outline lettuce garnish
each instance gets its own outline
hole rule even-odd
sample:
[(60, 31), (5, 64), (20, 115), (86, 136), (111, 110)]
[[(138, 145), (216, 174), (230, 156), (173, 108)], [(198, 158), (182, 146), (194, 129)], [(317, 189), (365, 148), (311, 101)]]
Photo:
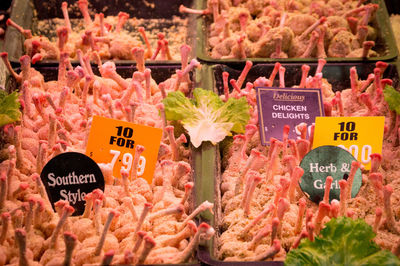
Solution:
[(331, 219), (318, 237), (312, 242), (308, 239), (303, 239), (298, 248), (290, 251), (287, 256), (285, 261), (285, 265), (400, 265), (400, 261), (394, 254), (389, 251), (381, 249), (373, 240), (375, 234), (370, 226), (363, 219), (354, 220), (347, 217), (342, 217), (335, 219)]
[(20, 95), (16, 92), (9, 94), (3, 90), (0, 89), (0, 126), (3, 126), (20, 120), (21, 117), (21, 113), (19, 109), (20, 108), (20, 104), (18, 100), (19, 96)]
[(384, 91), (383, 90), (384, 96), (384, 98), (388, 105), (390, 109), (390, 110), (394, 111), (398, 114), (400, 115), (400, 92), (393, 88), (392, 86), (386, 85)]
[(211, 91), (196, 88), (193, 93), (193, 100), (189, 99), (180, 91), (170, 93), (163, 101), (165, 108), (166, 118), (169, 120), (180, 120), (190, 137), (191, 142), (196, 148), (200, 146), (203, 141), (210, 141), (215, 144), (221, 141), (227, 136), (231, 135), (231, 131), (237, 133), (243, 133), (245, 130), (245, 126), (250, 118), (249, 106), (245, 97), (239, 99), (231, 98), (226, 102), (223, 102), (218, 95)]

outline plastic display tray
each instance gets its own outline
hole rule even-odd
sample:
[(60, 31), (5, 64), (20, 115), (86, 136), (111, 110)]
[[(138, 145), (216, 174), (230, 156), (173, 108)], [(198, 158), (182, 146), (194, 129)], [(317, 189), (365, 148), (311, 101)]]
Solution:
[[(329, 62), (364, 62), (389, 61), (397, 58), (398, 52), (394, 36), (390, 24), (388, 12), (384, 0), (372, 0), (369, 2), (379, 4), (379, 9), (377, 10), (375, 19), (372, 24), (377, 30), (378, 35), (376, 40), (374, 50), (378, 52), (378, 57), (370, 57), (366, 59), (360, 58), (335, 58), (329, 57), (325, 59)], [(235, 59), (215, 59), (210, 56), (208, 42), (208, 29), (211, 23), (211, 16), (199, 16), (197, 19), (197, 23), (196, 54), (197, 58), (208, 63), (219, 64), (226, 64), (231, 65), (245, 62), (247, 60), (257, 63), (265, 63), (278, 61), (282, 63), (299, 62), (317, 62), (318, 58), (282, 58), (278, 59), (270, 58), (257, 58)], [(196, 0), (195, 5), (195, 9), (202, 9), (206, 8), (206, 0)]]
[[(157, 83), (162, 82), (169, 78), (173, 74), (182, 66), (178, 65), (167, 65), (163, 66), (146, 64), (146, 67), (151, 69), (151, 73), (152, 77)], [(45, 81), (57, 80), (58, 72), (58, 67), (48, 66), (35, 66), (35, 69), (41, 73), (44, 77)], [(202, 154), (191, 146), (189, 147), (192, 149), (191, 162), (193, 177), (195, 181), (197, 171), (195, 170), (199, 167), (198, 163), (202, 160), (201, 159)], [(131, 77), (133, 72), (137, 70), (135, 66), (121, 66), (117, 68), (117, 72), (124, 78)], [(18, 85), (14, 78), (13, 79), (9, 74), (6, 78), (6, 88), (8, 92), (10, 92), (18, 89)], [(161, 266), (175, 265), (190, 266), (199, 266), (201, 265), (197, 258), (196, 254), (193, 258), (191, 262), (180, 264), (155, 264)], [(193, 189), (192, 194), (189, 198), (191, 202), (190, 210), (193, 210), (197, 205), (195, 197), (195, 192)], [(93, 72), (97, 75), (99, 74), (97, 68), (93, 68)], [(0, 148), (4, 144), (0, 138)], [(16, 72), (19, 73), (21, 69), (15, 68)], [(193, 81), (194, 75), (190, 74)]]
[[(135, 17), (138, 19), (164, 19), (157, 23), (148, 23), (144, 25), (148, 38), (153, 37), (154, 39), (157, 32), (163, 32), (163, 30), (176, 27), (179, 23), (173, 21), (173, 17), (187, 18), (187, 26), (185, 40), (188, 45), (194, 47), (195, 31), (189, 29), (194, 28), (194, 16), (179, 13), (179, 7), (182, 3), (186, 6), (191, 6), (194, 0), (170, 0), (166, 1), (148, 0), (126, 1), (113, 0), (105, 1), (93, 0), (89, 2), (89, 10), (92, 20), (94, 19), (94, 14), (101, 12), (106, 16), (117, 16), (120, 11), (128, 13), (131, 18)], [(33, 34), (40, 32), (47, 37), (51, 37), (56, 36), (55, 28), (50, 31), (38, 29), (38, 21), (56, 18), (63, 19), (61, 8), (61, 4), (64, 0), (51, 0), (47, 1), (35, 0), (14, 0), (12, 4), (10, 18), (24, 28), (32, 30)], [(15, 28), (9, 27), (6, 32), (4, 50), (9, 53), (9, 59), (14, 66), (19, 66), (19, 57), (24, 54), (24, 37)], [(69, 15), (70, 19), (79, 18), (83, 21), (83, 17), (77, 5), (75, 0), (65, 0), (68, 4)], [(180, 60), (146, 60), (152, 64), (175, 64), (180, 63)], [(136, 62), (132, 60), (113, 60), (118, 65), (131, 65)], [(44, 60), (36, 64), (41, 65), (53, 65), (58, 64), (58, 60)], [(124, 25), (129, 32), (137, 32), (137, 27)], [(156, 48), (156, 44), (153, 44), (153, 52)], [(156, 33), (150, 35), (150, 30)], [(167, 36), (167, 40), (172, 38)], [(74, 24), (71, 29), (74, 30)], [(180, 46), (182, 44), (175, 44)]]
[[(221, 201), (222, 196), (220, 190), (221, 178), (223, 171), (221, 168), (221, 153), (219, 145), (215, 146), (208, 142), (200, 146), (202, 155), (201, 160), (197, 164), (196, 175), (202, 177), (196, 179), (196, 201), (200, 202), (207, 200), (214, 203), (214, 216), (207, 212), (201, 215), (201, 220), (208, 222), (213, 225), (216, 232), (215, 236), (209, 241), (199, 248), (198, 255), (199, 260), (205, 264), (221, 266), (228, 265), (244, 266), (249, 265), (253, 266), (264, 265), (270, 266), (275, 265), (283, 265), (283, 262), (276, 261), (254, 262), (225, 262), (220, 260), (216, 257), (216, 253), (218, 245), (218, 239), (222, 232), (219, 222), (222, 218)], [(376, 64), (348, 63), (333, 63), (326, 64), (323, 70), (323, 77), (327, 79), (332, 85), (333, 91), (341, 91), (350, 87), (350, 76), (349, 72), (351, 67), (356, 66), (358, 74), (360, 79), (366, 79), (368, 75), (374, 70)], [(223, 64), (205, 67), (202, 70), (203, 73), (199, 82), (203, 88), (215, 89), (221, 96), (223, 93), (223, 87), (222, 72), (229, 72), (229, 78), (237, 79), (243, 68), (236, 69)], [(282, 64), (286, 69), (285, 78), (285, 83), (287, 87), (299, 84), (301, 79), (301, 68), (302, 64)], [(257, 77), (264, 76), (268, 77), (274, 67), (274, 64), (259, 64), (252, 67), (248, 74), (244, 83), (249, 82), (254, 82)], [(390, 63), (383, 76), (393, 80), (393, 86), (399, 86), (399, 80), (398, 65), (394, 63)], [(310, 63), (310, 74), (314, 75), (317, 65), (315, 63)]]

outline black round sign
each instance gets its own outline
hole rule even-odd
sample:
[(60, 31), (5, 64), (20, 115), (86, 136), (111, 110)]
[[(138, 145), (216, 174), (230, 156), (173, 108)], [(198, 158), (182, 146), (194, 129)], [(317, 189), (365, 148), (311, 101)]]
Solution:
[(44, 167), (41, 173), (41, 179), (46, 189), (50, 201), (54, 209), (54, 203), (60, 200), (64, 200), (69, 201), (70, 205), (76, 209), (73, 215), (80, 215), (84, 212), (85, 204), (84, 196), (89, 193), (98, 188), (104, 191), (105, 184), (103, 175), (97, 163), (87, 156), (81, 153), (73, 152), (67, 152), (58, 155), (51, 159)]

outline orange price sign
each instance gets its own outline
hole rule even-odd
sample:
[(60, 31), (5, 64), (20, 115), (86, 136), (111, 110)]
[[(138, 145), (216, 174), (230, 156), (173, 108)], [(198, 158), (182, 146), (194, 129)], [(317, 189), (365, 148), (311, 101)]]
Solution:
[(134, 159), (136, 145), (141, 145), (145, 148), (140, 157), (137, 168), (137, 176), (146, 179), (151, 185), (158, 156), (158, 152), (162, 136), (162, 129), (150, 127), (98, 116), (94, 116), (92, 122), (85, 154), (90, 157), (97, 163), (110, 163), (113, 169), (113, 177), (121, 178), (121, 168), (131, 173), (132, 166)]

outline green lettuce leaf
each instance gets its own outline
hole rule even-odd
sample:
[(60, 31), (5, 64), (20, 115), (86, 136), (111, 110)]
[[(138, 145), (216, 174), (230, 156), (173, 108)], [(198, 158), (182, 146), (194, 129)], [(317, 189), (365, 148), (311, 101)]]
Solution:
[(400, 265), (399, 259), (392, 253), (386, 250), (382, 250), (373, 240), (375, 234), (370, 226), (362, 219), (355, 220), (345, 217), (339, 217), (328, 222), (317, 238), (312, 242), (308, 239), (303, 239), (298, 248), (290, 251), (287, 256), (284, 265), (375, 265)]
[(245, 131), (245, 126), (250, 118), (249, 106), (245, 97), (238, 99), (230, 98), (227, 102), (223, 102), (218, 95), (211, 91), (196, 88), (193, 93), (193, 99), (191, 100), (184, 96), (183, 92), (171, 92), (163, 101), (165, 108), (166, 118), (169, 120), (180, 120), (190, 137), (191, 142), (196, 148), (200, 146), (203, 141), (210, 141), (214, 144), (220, 142), (227, 136), (231, 135), (231, 132), (242, 133)]
[(386, 85), (384, 90), (383, 92), (385, 101), (386, 101), (390, 109), (390, 110), (394, 111), (398, 114), (400, 114), (400, 92), (393, 88), (392, 86)]
[(20, 108), (20, 104), (18, 100), (19, 94), (16, 92), (10, 93), (12, 94), (7, 94), (4, 90), (0, 90), (0, 126), (3, 126), (20, 120), (21, 116), (21, 113), (19, 109)]

